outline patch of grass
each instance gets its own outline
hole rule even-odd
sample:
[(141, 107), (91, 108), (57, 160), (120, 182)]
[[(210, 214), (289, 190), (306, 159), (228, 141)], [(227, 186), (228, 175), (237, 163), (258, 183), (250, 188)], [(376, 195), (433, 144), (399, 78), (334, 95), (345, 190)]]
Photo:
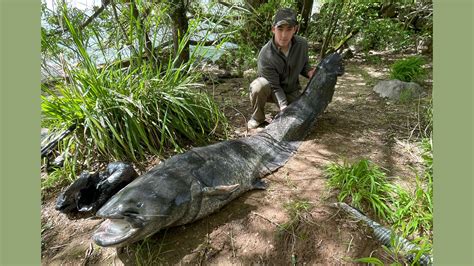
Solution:
[(366, 159), (364, 159), (352, 164), (345, 162), (342, 164), (332, 163), (327, 166), (325, 170), (329, 177), (328, 185), (332, 188), (339, 189), (338, 200), (341, 201), (347, 199), (351, 202), (349, 204), (357, 208), (364, 209), (369, 206), (375, 213), (379, 217), (389, 220), (392, 216), (392, 211), (388, 204), (393, 201), (392, 194), (393, 186), (386, 181), (386, 176), (377, 165)]
[(52, 188), (64, 185), (66, 185), (74, 181), (75, 176), (75, 171), (70, 168), (74, 167), (68, 162), (66, 162), (64, 166), (53, 171), (49, 174), (41, 179), (41, 190), (45, 189)]
[(425, 242), (429, 249), (432, 242), (433, 218), (433, 170), (432, 166), (433, 164), (432, 143), (431, 138), (424, 138), (420, 144), (423, 150), (422, 155), (425, 168), (423, 175), (416, 174), (415, 179), (415, 187), (412, 191), (408, 191), (397, 186), (397, 193), (398, 197), (394, 203), (395, 210), (394, 215), (394, 228), (402, 232), (403, 236), (407, 237), (410, 236), (420, 242)]
[(311, 222), (307, 217), (309, 213), (313, 206), (309, 201), (305, 200), (295, 199), (297, 200), (292, 200), (284, 204), (283, 206), (290, 218), (287, 222), (282, 224), (278, 227), (281, 233), (285, 233), (292, 236), (293, 242), (297, 240), (295, 239), (305, 237), (297, 234), (298, 227), (302, 224)]
[(393, 79), (397, 79), (405, 82), (420, 81), (426, 76), (426, 72), (423, 66), (425, 62), (422, 57), (416, 56), (412, 56), (414, 57), (409, 57), (405, 59), (398, 60), (391, 65), (390, 76)]
[(433, 102), (431, 98), (428, 103), (422, 106), (422, 108), (419, 112), (420, 127), (421, 135), (423, 139), (427, 139), (428, 141), (427, 145), (430, 145), (427, 150), (432, 150), (431, 143), (432, 134), (433, 126)]
[(295, 247), (297, 239), (304, 239), (309, 236), (304, 232), (302, 232), (302, 225), (307, 224), (312, 222), (308, 216), (310, 216), (309, 212), (313, 206), (309, 201), (300, 199), (296, 199), (288, 202), (284, 204), (284, 208), (290, 217), (290, 219), (285, 223), (279, 226), (280, 231), (289, 243), (292, 265), (297, 265), (297, 259), (295, 251)]
[(397, 189), (397, 199), (393, 204), (396, 211), (393, 213), (395, 222), (393, 226), (401, 231), (404, 236), (409, 236), (414, 234), (424, 236), (430, 236), (432, 231), (433, 221), (433, 206), (432, 202), (433, 190), (432, 179), (430, 175), (426, 181), (426, 183), (416, 174), (416, 186), (413, 192), (406, 191), (406, 190), (399, 187)]
[[(392, 242), (393, 249), (385, 248), (385, 253), (398, 265), (407, 265), (407, 257), (411, 257), (410, 265), (416, 265), (423, 254), (431, 254), (432, 248), (433, 213), (432, 150), (431, 141), (427, 139), (422, 142), (425, 170), (423, 175), (415, 175), (415, 188), (411, 191), (398, 186), (391, 185), (385, 180), (384, 175), (377, 166), (364, 159), (352, 165), (348, 164), (340, 165), (333, 163), (327, 167), (327, 171), (330, 175), (329, 185), (340, 190), (337, 198), (341, 201), (349, 197), (355, 207), (360, 206), (360, 202), (372, 202), (366, 204), (377, 213), (377, 209), (382, 207), (375, 207), (379, 202), (379, 198), (385, 208), (385, 216), (378, 215), (390, 224), (394, 232), (400, 232), (403, 238), (411, 239), (418, 246), (417, 250), (413, 250), (408, 254), (403, 254), (396, 244)], [(385, 265), (377, 258), (368, 257), (355, 260), (355, 262), (363, 262), (378, 265)], [(370, 188), (372, 185), (379, 188)]]
[(152, 240), (149, 238), (147, 238), (142, 241), (136, 243), (126, 247), (125, 249), (130, 257), (130, 259), (134, 259), (135, 265), (141, 266), (139, 265), (160, 265), (165, 262), (162, 257), (162, 253), (163, 243)]
[[(419, 265), (421, 264), (420, 260), (422, 256), (431, 253), (432, 248), (430, 244), (426, 242), (422, 242), (421, 245), (419, 244), (417, 249), (412, 250), (407, 252), (402, 250), (401, 243), (397, 243), (395, 239), (395, 235), (393, 235), (391, 241), (391, 247), (382, 246), (383, 252), (382, 254), (386, 261), (390, 261), (390, 265), (402, 266), (403, 265)], [(360, 262), (367, 263), (371, 265), (388, 265), (380, 259), (376, 257), (364, 257), (362, 258), (354, 259), (353, 262)]]
[(301, 200), (297, 199), (299, 200), (293, 200), (284, 204), (284, 208), (287, 212), (289, 214), (290, 218), (289, 222), (286, 223), (281, 226), (286, 230), (291, 230), (295, 229), (295, 225), (299, 223), (300, 221), (304, 219), (304, 214), (308, 213), (311, 210), (312, 206), (310, 202), (306, 200)]

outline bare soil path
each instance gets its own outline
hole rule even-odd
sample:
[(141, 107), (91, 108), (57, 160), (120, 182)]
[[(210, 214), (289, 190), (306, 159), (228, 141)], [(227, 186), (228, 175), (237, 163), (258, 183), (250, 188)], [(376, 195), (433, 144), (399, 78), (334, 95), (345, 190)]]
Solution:
[[(42, 265), (76, 265), (80, 264), (127, 265), (178, 264), (253, 264), (258, 263), (284, 265), (295, 263), (302, 264), (353, 264), (352, 259), (375, 255), (389, 262), (390, 260), (366, 228), (337, 210), (329, 207), (327, 203), (336, 202), (336, 192), (329, 190), (326, 185), (327, 177), (324, 173), (324, 168), (329, 162), (356, 161), (363, 158), (368, 158), (384, 168), (388, 175), (408, 187), (421, 163), (420, 150), (412, 143), (418, 121), (418, 102), (402, 103), (387, 102), (371, 91), (378, 80), (388, 79), (387, 66), (394, 58), (382, 59), (376, 65), (357, 58), (346, 62), (346, 74), (339, 78), (333, 100), (296, 153), (285, 166), (265, 178), (270, 187), (264, 191), (252, 191), (235, 200), (215, 214), (194, 223), (161, 231), (147, 240), (122, 248), (102, 248), (93, 244), (90, 236), (101, 221), (91, 219), (71, 221), (54, 209), (54, 197), (45, 198), (42, 205)], [(246, 120), (250, 112), (247, 90), (248, 80), (236, 77), (220, 84), (210, 85), (216, 99), (224, 105), (232, 128), (232, 137), (241, 137), (255, 132), (246, 130)], [(269, 109), (269, 119), (277, 112), (274, 107)], [(432, 87), (427, 83), (429, 92)]]

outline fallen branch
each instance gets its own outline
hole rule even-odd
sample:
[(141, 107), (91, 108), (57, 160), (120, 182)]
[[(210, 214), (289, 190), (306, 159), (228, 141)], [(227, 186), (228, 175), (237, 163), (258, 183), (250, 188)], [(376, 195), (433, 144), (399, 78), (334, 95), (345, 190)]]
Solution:
[(283, 227), (279, 224), (260, 214), (256, 212), (252, 211), (251, 210), (251, 214), (253, 214), (262, 218), (266, 220), (276, 226), (281, 228)]
[(58, 143), (60, 141), (66, 137), (68, 135), (73, 132), (76, 127), (76, 124), (72, 124), (68, 129), (64, 131), (53, 139), (53, 140), (48, 143), (43, 147), (41, 149), (41, 157), (46, 157)]

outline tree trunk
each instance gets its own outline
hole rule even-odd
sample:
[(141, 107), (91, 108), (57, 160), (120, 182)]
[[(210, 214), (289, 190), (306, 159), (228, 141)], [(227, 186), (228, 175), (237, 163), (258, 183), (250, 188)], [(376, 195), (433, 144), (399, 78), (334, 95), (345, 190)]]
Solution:
[(183, 0), (181, 0), (174, 2), (170, 2), (171, 6), (171, 16), (173, 24), (173, 43), (175, 56), (179, 56), (175, 66), (179, 66), (189, 60), (189, 42), (183, 43), (184, 47), (180, 47), (180, 44), (188, 29), (188, 20), (186, 16), (186, 8)]
[(305, 34), (307, 29), (311, 14), (313, 4), (314, 0), (298, 0), (297, 3), (297, 8), (300, 15), (301, 13), (301, 22), (299, 28), (299, 34)]

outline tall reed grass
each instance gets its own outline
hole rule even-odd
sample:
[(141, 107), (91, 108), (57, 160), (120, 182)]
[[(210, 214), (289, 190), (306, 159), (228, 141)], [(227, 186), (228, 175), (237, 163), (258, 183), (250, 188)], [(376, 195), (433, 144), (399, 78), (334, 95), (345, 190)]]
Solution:
[[(164, 150), (172, 148), (179, 153), (187, 145), (200, 145), (217, 138), (225, 138), (227, 125), (226, 118), (212, 98), (200, 90), (202, 85), (196, 82), (200, 77), (195, 68), (198, 59), (191, 53), (189, 61), (176, 67), (176, 57), (170, 56), (168, 61), (161, 63), (158, 67), (146, 61), (124, 68), (117, 65), (99, 68), (86, 50), (84, 37), (69, 20), (66, 9), (62, 17), (75, 45), (74, 49), (81, 60), (79, 66), (63, 65), (69, 80), (52, 88), (42, 85), (42, 125), (54, 131), (63, 129), (74, 123), (77, 128), (72, 136), (64, 140), (61, 146), (68, 156), (66, 164), (77, 163), (70, 161), (73, 157), (78, 162), (89, 164), (99, 160), (125, 160), (138, 162), (145, 159), (148, 154), (161, 155)], [(180, 50), (196, 30), (200, 20), (195, 20), (180, 42)]]

